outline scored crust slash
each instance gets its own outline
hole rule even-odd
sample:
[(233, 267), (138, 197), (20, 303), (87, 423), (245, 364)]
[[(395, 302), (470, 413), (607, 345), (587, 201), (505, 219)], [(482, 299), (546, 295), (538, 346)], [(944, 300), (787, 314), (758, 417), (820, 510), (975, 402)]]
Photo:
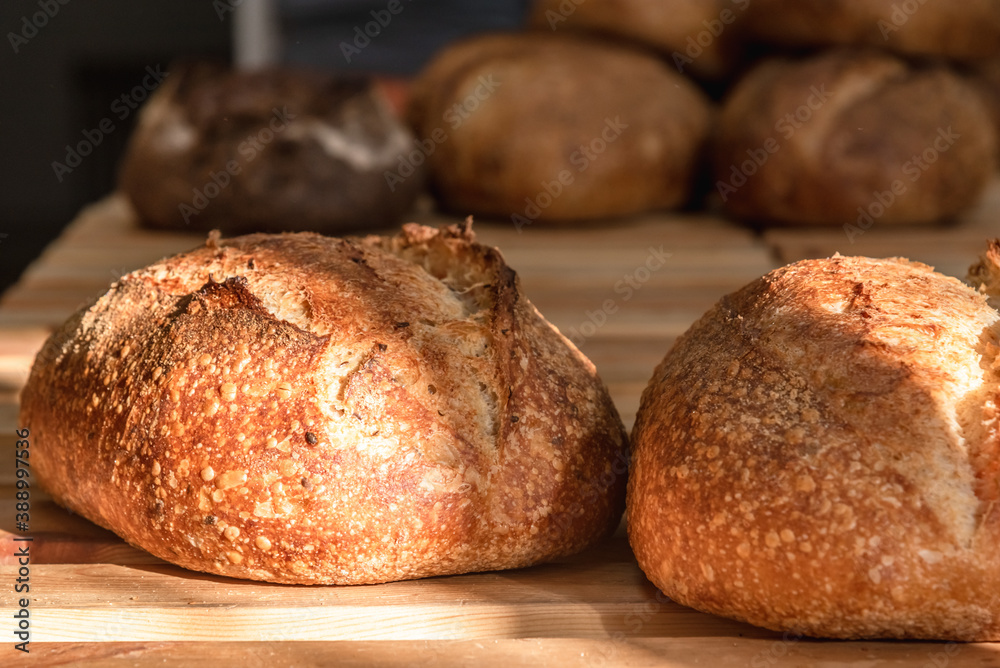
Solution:
[(475, 242), (470, 222), (437, 230), (410, 223), (396, 237), (333, 238), (307, 233), (210, 239), (204, 246), (126, 275), (95, 303), (77, 313), (45, 343), (23, 393), (22, 422), (33, 434), (35, 475), (56, 501), (159, 557), (188, 568), (236, 577), (290, 583), (368, 583), (530, 565), (581, 550), (615, 529), (623, 509), (627, 447), (623, 426), (592, 364), (536, 312), (498, 251)]

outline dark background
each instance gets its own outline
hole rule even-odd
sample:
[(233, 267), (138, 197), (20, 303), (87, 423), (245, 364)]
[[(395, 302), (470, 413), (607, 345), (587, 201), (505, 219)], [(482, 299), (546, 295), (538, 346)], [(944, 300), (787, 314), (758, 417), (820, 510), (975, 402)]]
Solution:
[[(218, 12), (219, 3), (240, 4), (239, 0), (175, 0), (158, 2), (115, 0), (1, 0), (0, 5), (0, 151), (2, 162), (0, 197), (0, 292), (10, 285), (83, 206), (113, 191), (117, 164), (138, 112), (121, 119), (114, 101), (142, 83), (147, 67), (167, 71), (170, 63), (180, 58), (231, 59), (233, 12)], [(339, 42), (352, 39), (355, 27), (371, 20), (370, 11), (384, 9), (387, 0), (279, 0), (277, 4), (285, 46), (281, 55), (285, 62), (316, 65), (329, 69), (352, 69), (408, 76), (416, 72), (437, 48), (460, 36), (488, 29), (518, 27), (528, 0), (401, 0), (406, 10), (395, 16), (383, 36), (373, 42), (349, 65), (345, 63)], [(106, 117), (115, 127), (60, 183), (51, 163), (66, 161), (67, 145), (76, 145)], [(23, 18), (43, 11), (40, 2), (57, 11), (15, 54), (9, 34), (24, 32)]]
[[(81, 207), (113, 189), (117, 161), (135, 120), (134, 110), (123, 120), (110, 108), (115, 99), (141, 84), (147, 66), (164, 69), (179, 53), (228, 59), (230, 51), (230, 25), (218, 17), (209, 0), (177, 0), (167, 3), (127, 2), (120, 0), (69, 0), (40, 30), (14, 53), (8, 33), (23, 33), (22, 17), (42, 11), (37, 1), (5, 0), (0, 5), (0, 90), (3, 96), (0, 119), (0, 155), (3, 159), (3, 186), (0, 190), (0, 235), (0, 276), (0, 290), (8, 286)], [(59, 183), (51, 162), (65, 162), (66, 145), (82, 141), (84, 130), (92, 130), (107, 116), (116, 128)]]

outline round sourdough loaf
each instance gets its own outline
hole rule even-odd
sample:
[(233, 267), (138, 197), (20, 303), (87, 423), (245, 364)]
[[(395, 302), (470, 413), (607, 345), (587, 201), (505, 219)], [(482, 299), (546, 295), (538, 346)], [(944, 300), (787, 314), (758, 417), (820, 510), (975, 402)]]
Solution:
[(420, 140), (434, 149), (426, 155), (432, 184), (444, 207), (463, 214), (473, 213), (509, 219), (518, 227), (536, 222), (558, 223), (633, 214), (653, 209), (675, 207), (687, 202), (712, 121), (713, 108), (698, 87), (653, 55), (635, 49), (577, 37), (528, 33), (487, 35), (467, 39), (446, 48), (424, 70), (413, 86), (409, 115)]
[[(1000, 485), (1000, 432), (997, 405), (1000, 395), (1000, 315), (981, 293), (920, 263), (837, 256), (799, 262), (775, 271), (722, 300), (679, 339), (656, 370), (643, 396), (633, 435), (633, 462), (628, 492), (628, 530), (639, 564), (652, 582), (681, 604), (773, 629), (823, 637), (850, 638), (870, 637), (982, 640), (1000, 640)], [(974, 282), (1000, 288), (1000, 245), (995, 242)]]
[(723, 105), (714, 146), (715, 185), (727, 212), (740, 218), (793, 225), (826, 224), (855, 226), (863, 230), (873, 225), (927, 223), (953, 216), (975, 205), (995, 171), (996, 134), (984, 101), (972, 85), (943, 65), (917, 67), (893, 56), (873, 51), (835, 50), (801, 60), (774, 58), (755, 66), (734, 88)]
[(77, 313), (44, 344), (23, 393), (21, 421), (34, 436), (33, 471), (56, 501), (170, 563), (222, 575), (287, 583), (367, 583), (525, 566), (581, 550), (615, 529), (623, 509), (627, 447), (623, 426), (592, 364), (547, 322), (520, 292), (518, 279), (496, 250), (476, 243), (468, 223), (437, 230), (411, 224), (394, 238), (335, 239), (309, 233), (210, 239), (205, 246), (126, 275), (95, 303)]
[(211, 63), (173, 65), (169, 76), (143, 107), (120, 166), (119, 185), (139, 214), (139, 222), (148, 227), (207, 232), (213, 228), (228, 233), (299, 231), (336, 232), (367, 230), (397, 225), (424, 188), (423, 168), (417, 165), (387, 188), (385, 173), (396, 169), (399, 158), (412, 149), (412, 134), (393, 113), (387, 100), (374, 81), (284, 68), (237, 72)]

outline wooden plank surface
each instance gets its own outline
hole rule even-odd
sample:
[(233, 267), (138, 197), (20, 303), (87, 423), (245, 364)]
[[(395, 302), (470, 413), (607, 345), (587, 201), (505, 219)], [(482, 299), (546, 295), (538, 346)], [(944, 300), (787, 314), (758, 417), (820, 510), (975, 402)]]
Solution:
[[(118, 537), (58, 507), (39, 490), (33, 490), (31, 532), (32, 658), (47, 665), (196, 664), (210, 658), (261, 666), (290, 661), (300, 665), (464, 665), (667, 666), (928, 665), (969, 666), (1000, 665), (1000, 645), (817, 642), (792, 638), (684, 608), (664, 598), (642, 577), (622, 529), (609, 541), (582, 554), (534, 568), (359, 587), (295, 587), (241, 581), (184, 571), (123, 543)], [(843, 230), (772, 230), (759, 234), (725, 220), (705, 215), (649, 215), (614, 224), (569, 230), (531, 226), (519, 231), (508, 224), (484, 221), (475, 224), (480, 241), (498, 246), (521, 277), (524, 290), (541, 312), (582, 347), (603, 376), (628, 427), (632, 424), (642, 389), (671, 342), (719, 298), (784, 262), (836, 252), (879, 255), (908, 255), (944, 269), (964, 271), (989, 236), (1000, 233), (993, 211), (1000, 211), (1000, 183), (993, 186), (984, 205), (949, 227), (897, 229), (874, 226), (851, 243)], [(0, 457), (9, 463), (0, 467), (0, 581), (12, 584), (16, 577), (13, 454), (19, 390), (45, 337), (75, 310), (103, 292), (121, 274), (204, 242), (204, 235), (159, 233), (136, 228), (126, 201), (112, 196), (86, 209), (0, 301)], [(11, 643), (0, 651), (2, 665), (30, 665)], [(12, 595), (0, 599), (0, 615), (9, 620), (15, 610)], [(414, 217), (427, 224), (454, 222), (429, 212)]]
[(843, 667), (890, 668), (986, 668), (999, 665), (1000, 650), (990, 645), (959, 645), (955, 644), (855, 642), (826, 643), (792, 638), (766, 639), (685, 637), (608, 640), (555, 638), (473, 641), (410, 641), (187, 643), (154, 642), (106, 643), (40, 643), (33, 651), (33, 660), (22, 659), (10, 665), (76, 666), (86, 668), (97, 666), (155, 665), (167, 668), (202, 665), (209, 659), (217, 665), (238, 665), (247, 668), (269, 668), (283, 665), (358, 668), (372, 666), (441, 668), (451, 666), (475, 666), (503, 668), (550, 666), (562, 668), (595, 668), (611, 666), (650, 668), (659, 666), (721, 668)]

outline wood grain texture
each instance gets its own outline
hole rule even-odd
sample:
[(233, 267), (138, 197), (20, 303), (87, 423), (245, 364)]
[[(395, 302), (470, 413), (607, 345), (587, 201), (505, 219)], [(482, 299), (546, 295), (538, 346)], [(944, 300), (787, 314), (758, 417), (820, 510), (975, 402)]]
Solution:
[[(214, 660), (245, 665), (366, 665), (755, 666), (853, 665), (958, 667), (1000, 665), (1000, 645), (952, 645), (933, 643), (828, 643), (790, 638), (683, 608), (660, 596), (639, 571), (622, 530), (607, 542), (575, 557), (528, 569), (360, 587), (300, 587), (245, 582), (185, 571), (164, 563), (56, 506), (40, 490), (32, 489), (32, 655), (14, 651), (12, 640), (0, 648), (1, 665), (194, 665)], [(870, 228), (851, 245), (843, 230), (772, 230), (761, 235), (714, 217), (676, 214), (640, 216), (611, 226), (591, 226), (572, 231), (531, 226), (519, 233), (509, 224), (481, 221), (475, 225), (481, 241), (498, 246), (521, 277), (525, 291), (543, 314), (570, 336), (575, 329), (582, 349), (595, 362), (627, 424), (631, 425), (641, 392), (669, 345), (718, 299), (784, 262), (819, 254), (909, 255), (944, 269), (963, 269), (976, 257), (986, 236), (1000, 232), (993, 214), (1000, 206), (1000, 181), (981, 208), (953, 226), (910, 230)], [(34, 355), (50, 331), (83, 304), (101, 294), (122, 273), (200, 244), (203, 236), (144, 231), (133, 226), (126, 202), (114, 195), (86, 209), (0, 301), (0, 459), (0, 583), (14, 581), (14, 449), (18, 394)], [(0, 600), (0, 614), (10, 619), (16, 602), (11, 594)], [(427, 225), (455, 221), (424, 212), (413, 218)], [(661, 266), (645, 263), (660, 247), (668, 256)]]
[(7, 666), (74, 666), (81, 667), (143, 665), (151, 664), (167, 668), (202, 665), (209, 659), (219, 664), (261, 668), (284, 664), (305, 667), (336, 665), (348, 668), (373, 666), (445, 668), (451, 666), (515, 667), (556, 666), (568, 668), (596, 668), (605, 666), (687, 668), (697, 666), (716, 668), (798, 668), (804, 666), (877, 666), (881, 668), (986, 668), (1000, 665), (1000, 649), (993, 646), (887, 642), (854, 642), (826, 643), (794, 639), (765, 639), (689, 637), (605, 640), (558, 638), (432, 641), (274, 642), (211, 643), (207, 642), (43, 643), (33, 646), (31, 660), (21, 656)]

